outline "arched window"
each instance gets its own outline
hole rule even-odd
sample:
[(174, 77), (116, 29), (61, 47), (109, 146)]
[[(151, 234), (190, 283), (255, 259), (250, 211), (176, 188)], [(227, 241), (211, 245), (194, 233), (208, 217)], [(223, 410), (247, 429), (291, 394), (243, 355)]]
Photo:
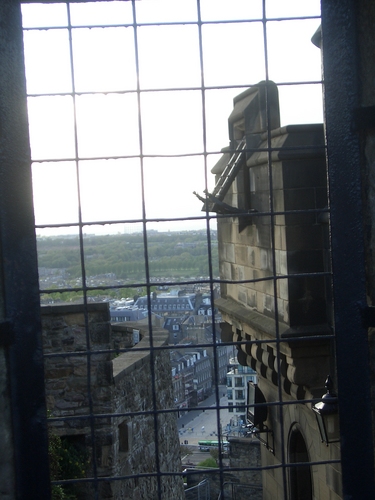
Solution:
[[(290, 500), (312, 500), (312, 488), (311, 469), (310, 465), (298, 465), (290, 468)], [(289, 442), (289, 463), (309, 463), (310, 461), (305, 441), (302, 434), (298, 428), (294, 426), (290, 433)]]

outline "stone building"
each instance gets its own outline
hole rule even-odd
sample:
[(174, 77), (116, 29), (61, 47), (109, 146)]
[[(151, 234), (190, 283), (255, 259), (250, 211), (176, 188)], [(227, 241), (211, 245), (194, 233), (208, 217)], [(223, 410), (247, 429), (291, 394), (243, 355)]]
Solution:
[(198, 345), (203, 343), (211, 362), (211, 372), (212, 384), (226, 384), (226, 379), (227, 367), (230, 355), (230, 346), (222, 345), (221, 322), (221, 314), (215, 315), (215, 323), (198, 320), (204, 316), (189, 316), (182, 325), (183, 339), (179, 344), (190, 343)]
[(169, 344), (178, 344), (184, 337), (184, 333), (182, 329), (182, 324), (188, 316), (184, 315), (182, 316), (172, 316), (174, 317), (169, 316), (165, 317), (163, 327), (164, 329), (168, 330), (169, 334)]
[[(181, 315), (182, 313), (187, 314), (192, 314), (194, 311), (195, 294), (182, 295), (170, 294), (159, 294), (153, 293), (150, 302), (152, 312), (159, 314), (170, 314)], [(140, 310), (148, 310), (148, 299), (146, 295), (138, 298), (135, 304)]]
[[(160, 477), (163, 499), (183, 498), (183, 484), (180, 476), (172, 474), (181, 472), (180, 453), (176, 413), (159, 411), (174, 408), (169, 351), (160, 349), (150, 353), (150, 340), (147, 326), (129, 322), (111, 326), (108, 305), (103, 303), (89, 303), (86, 316), (84, 305), (42, 306), (43, 347), (45, 356), (45, 375), (47, 406), (55, 420), (51, 421), (52, 432), (86, 448), (91, 456), (96, 456), (97, 475), (104, 480), (99, 483), (100, 499), (141, 498), (158, 498), (158, 473)], [(153, 347), (158, 348), (167, 344), (167, 331), (153, 327)], [(92, 498), (89, 484), (86, 488), (86, 498)], [(84, 333), (88, 323), (89, 340)], [(88, 355), (88, 341), (92, 355)], [(120, 477), (124, 479), (112, 480)]]
[(227, 376), (227, 392), (229, 411), (242, 415), (236, 415), (235, 420), (243, 419), (245, 424), (245, 419), (247, 400), (247, 389), (249, 381), (256, 383), (257, 379), (256, 372), (249, 366), (239, 364), (235, 358), (231, 358), (229, 362)]
[(173, 378), (174, 394), (176, 407), (180, 409), (191, 407), (196, 407), (198, 403), (209, 396), (212, 392), (212, 386), (213, 382), (212, 378), (211, 367), (212, 360), (208, 357), (206, 349), (194, 348), (194, 351), (190, 346), (187, 348), (181, 348), (170, 351), (170, 356), (173, 368), (172, 374)]
[(268, 406), (260, 437), (271, 445), (262, 448), (263, 482), (263, 499), (283, 498), (286, 476), (290, 498), (341, 498), (341, 478), (338, 466), (333, 463), (301, 467), (277, 467), (286, 458), (288, 463), (325, 461), (339, 459), (340, 453), (338, 444), (322, 444), (311, 402), (302, 403), (325, 394), (324, 382), (328, 374), (334, 374), (329, 336), (331, 332), (331, 313), (326, 274), (328, 270), (327, 245), (327, 188), (323, 125), (317, 124), (280, 127), (277, 86), (263, 82), (234, 98), (234, 108), (229, 118), (230, 148), (223, 150), (223, 155), (213, 170), (217, 179), (215, 190), (206, 200), (206, 209), (226, 215), (218, 219), (218, 234), (222, 297), (214, 301), (227, 325), (223, 330), (224, 340), (238, 342), (238, 361), (256, 370), (260, 389), (267, 403), (282, 402)]

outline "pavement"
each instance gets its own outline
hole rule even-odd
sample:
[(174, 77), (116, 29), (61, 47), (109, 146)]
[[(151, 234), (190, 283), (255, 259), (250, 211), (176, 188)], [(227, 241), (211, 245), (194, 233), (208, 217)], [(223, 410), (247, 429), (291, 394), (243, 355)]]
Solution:
[(219, 431), (221, 425), (222, 435), (237, 435), (241, 428), (236, 424), (237, 416), (235, 413), (230, 413), (227, 408), (220, 408), (223, 406), (228, 406), (227, 393), (226, 385), (221, 385), (218, 390), (219, 398), (218, 410), (216, 407), (216, 395), (215, 393), (203, 401), (198, 404), (198, 407), (191, 409), (184, 415), (178, 419), (178, 428), (181, 444), (193, 445), (198, 446), (198, 441), (203, 440), (218, 440)]

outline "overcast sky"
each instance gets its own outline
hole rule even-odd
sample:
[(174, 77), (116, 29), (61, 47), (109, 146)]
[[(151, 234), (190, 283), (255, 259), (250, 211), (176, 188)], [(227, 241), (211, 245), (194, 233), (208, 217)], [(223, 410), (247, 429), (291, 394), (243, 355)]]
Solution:
[[(134, 28), (132, 2), (105, 2), (70, 4), (73, 64), (70, 55), (67, 4), (27, 4), (22, 8), (24, 28), (43, 28), (36, 30), (25, 30), (24, 38), (31, 146), (36, 224), (78, 223), (78, 197), (76, 163), (78, 167), (83, 222), (137, 220), (143, 217), (140, 153), (145, 155), (143, 164), (146, 219), (163, 219), (202, 216), (201, 203), (191, 194), (195, 190), (202, 193), (205, 188), (205, 168), (208, 172), (208, 186), (211, 190), (215, 182), (209, 169), (218, 161), (220, 149), (228, 145), (228, 118), (233, 106), (233, 97), (245, 89), (223, 87), (252, 85), (266, 78), (261, 0), (200, 0), (202, 22), (246, 19), (245, 23), (202, 24), (203, 74), (202, 81), (198, 24), (139, 26), (137, 30), (140, 99), (138, 103)], [(320, 16), (320, 2), (316, 0), (266, 0), (267, 25), (268, 77), (277, 83), (317, 82), (321, 79), (320, 52), (309, 40), (321, 22), (317, 19), (275, 21), (271, 19), (304, 16)], [(321, 84), (305, 85), (279, 86), (281, 125), (323, 122)], [(197, 22), (197, 0), (140, 0), (135, 3), (136, 23)], [(159, 230), (205, 227), (204, 221), (149, 223), (148, 227)], [(123, 232), (124, 224), (105, 228), (91, 227), (86, 232)], [(205, 121), (202, 110), (202, 82), (208, 89), (204, 91)], [(125, 230), (140, 229), (141, 225), (128, 223)], [(61, 228), (60, 233), (78, 232)], [(204, 160), (204, 147), (207, 154), (207, 165)]]

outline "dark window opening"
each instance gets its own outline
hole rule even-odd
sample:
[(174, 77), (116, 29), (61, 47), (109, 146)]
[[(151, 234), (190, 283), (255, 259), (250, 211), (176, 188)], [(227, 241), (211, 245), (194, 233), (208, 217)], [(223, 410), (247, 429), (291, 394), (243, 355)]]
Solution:
[(130, 451), (132, 444), (132, 423), (128, 421), (125, 421), (119, 425), (119, 451), (123, 453), (126, 453)]
[(291, 433), (289, 441), (289, 463), (304, 463), (305, 465), (294, 466), (290, 468), (290, 500), (312, 500), (313, 497), (312, 486), (310, 461), (308, 452), (305, 441), (300, 431), (294, 428)]

